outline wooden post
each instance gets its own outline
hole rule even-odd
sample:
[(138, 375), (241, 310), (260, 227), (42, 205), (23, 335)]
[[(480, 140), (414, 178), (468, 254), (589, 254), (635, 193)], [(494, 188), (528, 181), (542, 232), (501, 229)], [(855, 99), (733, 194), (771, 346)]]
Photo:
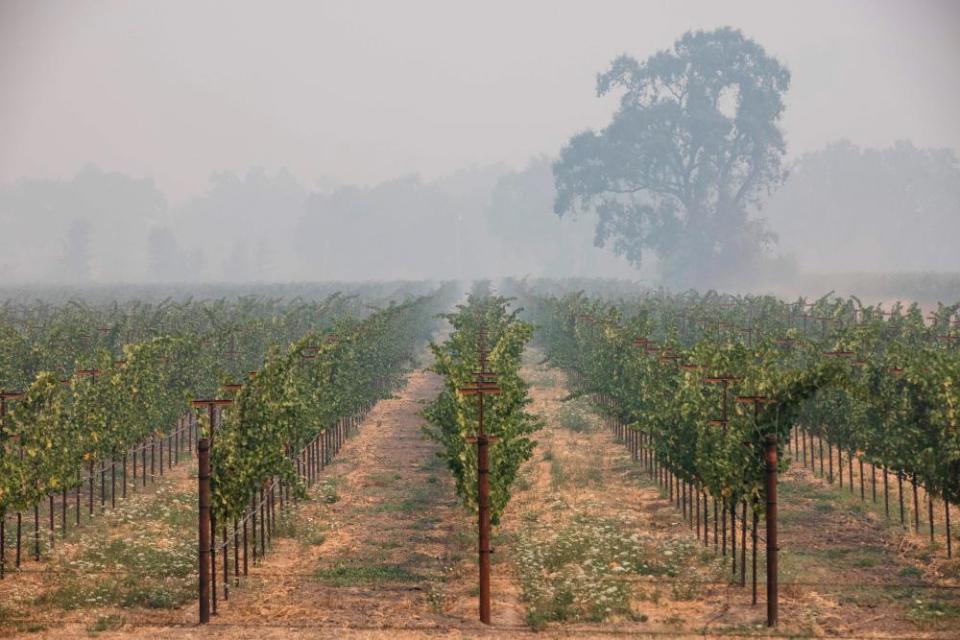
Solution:
[(757, 586), (758, 582), (757, 577), (757, 550), (758, 534), (757, 530), (758, 526), (758, 515), (756, 509), (753, 509), (752, 520), (752, 605), (757, 605)]
[(947, 499), (944, 499), (945, 521), (947, 558), (952, 558), (951, 524), (950, 519), (950, 505)]
[(741, 540), (741, 564), (740, 583), (741, 587), (745, 587), (746, 583), (746, 562), (747, 540), (747, 504), (746, 499), (743, 499), (742, 504)]
[(778, 586), (777, 582), (778, 566), (777, 525), (777, 438), (775, 434), (770, 434), (766, 436), (765, 449), (766, 475), (766, 522), (767, 556), (767, 626), (772, 627), (778, 626)]
[(458, 389), (462, 395), (479, 395), (478, 435), (467, 440), (477, 445), (478, 529), (479, 599), (479, 618), (485, 624), (491, 624), (490, 579), (490, 556), (492, 552), (490, 545), (491, 530), (490, 525), (490, 508), (488, 447), (496, 438), (486, 435), (484, 425), (484, 395), (499, 395), (500, 390), (495, 383), (496, 375), (487, 370), (486, 354), (484, 346), (485, 333), (482, 328), (478, 333), (480, 364), (480, 370), (476, 375), (475, 386)]
[(199, 507), (199, 609), (200, 623), (205, 624), (210, 622), (210, 586), (209, 573), (210, 567), (208, 557), (210, 553), (211, 541), (210, 516), (210, 477), (209, 438), (201, 438), (197, 444), (199, 467), (198, 479)]
[(491, 620), (490, 587), (490, 555), (492, 551), (490, 547), (490, 505), (489, 482), (488, 447), (489, 441), (487, 435), (480, 435), (477, 439), (478, 462), (479, 530), (480, 593), (479, 613), (481, 621), (486, 624), (490, 624)]

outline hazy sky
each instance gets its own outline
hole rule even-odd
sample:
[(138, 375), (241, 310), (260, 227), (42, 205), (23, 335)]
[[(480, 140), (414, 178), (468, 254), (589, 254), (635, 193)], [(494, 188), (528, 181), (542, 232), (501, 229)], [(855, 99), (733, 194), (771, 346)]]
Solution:
[(794, 75), (784, 124), (792, 156), (844, 136), (861, 145), (884, 145), (901, 138), (960, 149), (960, 2), (915, 0), (683, 2), (436, 1), (324, 2), (72, 1), (0, 0), (0, 183), (24, 176), (67, 177), (87, 162), (153, 179), (177, 201), (203, 189), (210, 171), (262, 166), (269, 170), (286, 167), (309, 186), (319, 175), (364, 184), (415, 171), (432, 178), (466, 165), (503, 161), (518, 166), (537, 153), (554, 154), (571, 133), (606, 122), (614, 102), (594, 97), (595, 75), (623, 51), (641, 58), (670, 45), (684, 30), (732, 25), (757, 40), (789, 67)]

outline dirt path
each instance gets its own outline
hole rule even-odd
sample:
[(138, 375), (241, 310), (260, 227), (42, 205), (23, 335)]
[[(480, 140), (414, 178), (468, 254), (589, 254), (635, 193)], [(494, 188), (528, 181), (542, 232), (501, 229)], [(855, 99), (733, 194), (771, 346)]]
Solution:
[[(604, 588), (625, 581), (604, 568), (583, 579), (581, 553), (596, 558), (595, 552), (630, 539), (630, 546), (625, 548), (636, 562), (648, 556), (651, 566), (658, 563), (657, 554), (676, 555), (677, 563), (696, 562), (695, 554), (683, 551), (694, 547), (693, 536), (669, 501), (640, 477), (640, 470), (623, 446), (615, 442), (585, 400), (564, 401), (569, 394), (564, 373), (538, 362), (542, 355), (529, 351), (522, 374), (531, 385), (531, 410), (544, 420), (544, 428), (535, 435), (537, 443), (533, 458), (523, 465), (517, 487), (494, 543), (506, 552), (494, 566), (494, 593), (500, 601), (494, 601), (494, 622), (540, 626), (544, 624), (547, 635), (570, 634), (580, 637), (636, 636), (648, 633), (676, 631), (685, 626), (679, 622), (706, 615), (711, 606), (690, 600), (671, 602), (669, 586), (663, 587), (654, 576), (635, 576), (634, 596), (628, 598), (630, 610), (612, 614), (601, 624), (590, 621), (590, 602), (601, 602)], [(556, 587), (555, 574), (538, 585), (519, 560), (532, 549), (560, 549), (571, 558), (577, 577), (569, 599), (576, 601), (565, 613), (572, 615), (561, 623), (538, 619), (535, 606), (521, 598), (532, 589)]]
[(396, 398), (381, 401), (367, 417), (358, 434), (349, 439), (315, 491), (312, 500), (301, 508), (295, 523), (294, 538), (284, 538), (256, 573), (270, 576), (260, 585), (246, 585), (221, 613), (217, 624), (269, 622), (273, 624), (318, 625), (323, 629), (444, 628), (450, 623), (439, 615), (443, 572), (458, 549), (457, 525), (464, 519), (455, 502), (449, 475), (435, 456), (436, 446), (421, 433), (423, 403), (435, 397), (439, 389), (439, 377), (421, 370), (414, 372)]

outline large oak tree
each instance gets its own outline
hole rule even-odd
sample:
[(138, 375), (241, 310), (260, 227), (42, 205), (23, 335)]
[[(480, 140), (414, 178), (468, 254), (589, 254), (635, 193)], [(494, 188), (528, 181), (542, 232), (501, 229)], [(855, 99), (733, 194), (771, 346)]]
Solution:
[(748, 209), (783, 180), (784, 138), (778, 124), (784, 109), (783, 96), (791, 80), (788, 70), (738, 30), (723, 28), (712, 31), (687, 32), (672, 47), (641, 62), (621, 55), (597, 81), (598, 96), (622, 90), (619, 108), (604, 130), (579, 133), (568, 142), (554, 166), (557, 194), (555, 210), (560, 216), (591, 210), (599, 215), (594, 241), (600, 246), (611, 242), (615, 251), (639, 266), (645, 250), (652, 251), (660, 260), (663, 277), (672, 284), (711, 284), (740, 274), (758, 259), (773, 238), (760, 220), (748, 217)]

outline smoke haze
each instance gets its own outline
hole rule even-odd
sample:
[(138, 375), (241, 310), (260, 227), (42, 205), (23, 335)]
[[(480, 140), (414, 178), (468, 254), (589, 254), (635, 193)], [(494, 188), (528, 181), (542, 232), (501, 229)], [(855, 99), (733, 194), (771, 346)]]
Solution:
[(246, 281), (499, 276), (503, 275), (610, 276), (656, 280), (655, 262), (638, 272), (607, 248), (593, 247), (593, 218), (561, 219), (554, 215), (551, 163), (571, 134), (606, 125), (617, 97), (595, 97), (595, 78), (621, 52), (644, 58), (668, 46), (686, 30), (731, 25), (755, 40), (792, 71), (783, 124), (792, 176), (759, 212), (778, 235), (779, 268), (807, 271), (959, 271), (960, 255), (949, 242), (960, 235), (960, 179), (955, 151), (960, 148), (960, 6), (951, 2), (604, 2), (451, 3), (447, 2), (33, 2), (6, 0), (0, 7), (0, 278), (13, 282)]

